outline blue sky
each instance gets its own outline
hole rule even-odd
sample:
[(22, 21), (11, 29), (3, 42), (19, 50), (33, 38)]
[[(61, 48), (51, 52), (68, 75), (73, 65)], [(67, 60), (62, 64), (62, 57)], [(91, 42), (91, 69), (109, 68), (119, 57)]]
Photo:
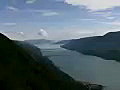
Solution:
[(39, 39), (43, 38), (48, 39), (53, 39), (57, 40), (64, 39), (79, 38), (89, 36), (98, 35), (102, 35), (107, 32), (112, 31), (119, 31), (120, 29), (120, 0), (0, 0), (0, 32), (1, 32), (13, 39), (17, 39), (21, 40), (28, 39)]

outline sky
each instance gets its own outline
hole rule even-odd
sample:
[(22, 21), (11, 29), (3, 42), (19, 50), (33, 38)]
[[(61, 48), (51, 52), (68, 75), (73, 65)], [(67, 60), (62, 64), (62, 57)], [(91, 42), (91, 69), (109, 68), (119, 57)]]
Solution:
[(51, 39), (58, 40), (69, 39), (85, 37), (100, 35), (102, 35), (108, 32), (112, 31), (119, 31), (120, 29), (120, 0), (0, 0), (0, 32), (8, 36), (9, 38), (18, 40), (35, 39)]

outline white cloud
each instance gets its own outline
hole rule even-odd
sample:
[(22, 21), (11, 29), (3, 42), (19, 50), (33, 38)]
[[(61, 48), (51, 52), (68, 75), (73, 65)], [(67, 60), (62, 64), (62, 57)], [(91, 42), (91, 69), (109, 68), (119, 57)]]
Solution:
[(16, 34), (20, 35), (21, 36), (25, 37), (25, 36), (24, 32), (17, 32)]
[(32, 4), (37, 1), (35, 0), (26, 0), (26, 3), (28, 4)]
[(98, 12), (100, 11), (93, 11), (95, 12), (91, 12), (95, 15), (100, 16), (106, 19), (111, 20), (115, 19), (115, 18), (114, 14), (110, 11), (107, 12), (103, 11)]
[(2, 25), (7, 26), (15, 26), (17, 24), (15, 23), (2, 23)]
[(50, 11), (46, 12), (43, 12), (42, 15), (45, 16), (54, 16), (59, 15), (59, 13)]
[(97, 19), (88, 18), (84, 18), (86, 19), (81, 19), (79, 20), (88, 21), (95, 21)]
[(110, 11), (107, 12), (103, 11), (93, 11), (95, 12), (91, 12), (95, 15), (100, 15), (104, 17), (110, 17), (113, 13)]
[(5, 8), (11, 11), (18, 11), (19, 9), (15, 7), (11, 6), (8, 6)]
[(77, 6), (81, 5), (85, 6), (89, 9), (94, 10), (92, 11), (103, 10), (111, 8), (118, 6), (120, 6), (120, 0), (65, 0), (66, 3), (74, 5), (79, 5)]
[(105, 17), (110, 20), (112, 19), (115, 19), (115, 17), (109, 16), (110, 17)]
[(30, 12), (41, 13), (42, 16), (55, 16), (59, 15), (59, 13), (51, 10), (45, 10), (33, 9), (28, 9), (30, 10), (26, 10)]
[(40, 31), (38, 33), (39, 36), (48, 37), (48, 35), (47, 31), (43, 30), (45, 29), (40, 29)]
[(50, 12), (50, 10), (46, 10), (42, 9), (44, 10), (38, 9), (28, 9), (23, 11), (28, 12), (32, 12), (39, 13), (43, 13)]

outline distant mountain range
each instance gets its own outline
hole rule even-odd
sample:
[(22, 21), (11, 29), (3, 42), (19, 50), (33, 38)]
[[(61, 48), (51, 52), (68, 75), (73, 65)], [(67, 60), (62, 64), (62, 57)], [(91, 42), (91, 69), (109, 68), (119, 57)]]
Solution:
[(0, 90), (89, 90), (88, 86), (93, 88), (90, 90), (102, 90), (103, 87), (101, 85), (83, 84), (85, 83), (75, 81), (74, 79), (67, 74), (63, 72), (59, 69), (46, 57), (42, 56), (42, 54), (39, 49), (31, 44), (24, 42), (13, 41), (8, 38), (2, 34), (0, 32)]
[(24, 41), (32, 44), (52, 44), (56, 42), (57, 41), (52, 40), (40, 39), (35, 39), (31, 40), (26, 40)]
[(61, 40), (54, 43), (55, 44), (66, 44), (70, 42), (72, 40)]
[(69, 42), (71, 40), (53, 40), (41, 39), (35, 39), (31, 40), (26, 40), (24, 41), (32, 44), (65, 44)]
[(98, 36), (83, 38), (78, 39), (74, 40), (70, 40), (70, 42), (61, 46), (62, 48), (66, 48), (67, 49), (76, 51), (82, 53), (86, 55), (91, 55), (100, 57), (104, 59), (111, 60), (113, 60), (120, 61), (120, 31), (116, 32), (110, 32), (102, 36)]

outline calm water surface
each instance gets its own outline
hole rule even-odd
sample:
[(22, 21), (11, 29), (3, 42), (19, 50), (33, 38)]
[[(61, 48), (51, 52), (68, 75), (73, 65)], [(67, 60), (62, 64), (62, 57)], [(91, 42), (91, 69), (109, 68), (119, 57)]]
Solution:
[(48, 56), (54, 63), (57, 66), (62, 70), (67, 73), (75, 79), (77, 80), (90, 82), (92, 83), (101, 84), (105, 86), (106, 86), (105, 90), (120, 90), (120, 63), (117, 62), (112, 60), (104, 60), (100, 58), (93, 56), (89, 56), (78, 53), (77, 52), (64, 49), (60, 48), (59, 45), (46, 45), (40, 46), (42, 45), (37, 45), (37, 46), (42, 48), (42, 51), (43, 55)]

